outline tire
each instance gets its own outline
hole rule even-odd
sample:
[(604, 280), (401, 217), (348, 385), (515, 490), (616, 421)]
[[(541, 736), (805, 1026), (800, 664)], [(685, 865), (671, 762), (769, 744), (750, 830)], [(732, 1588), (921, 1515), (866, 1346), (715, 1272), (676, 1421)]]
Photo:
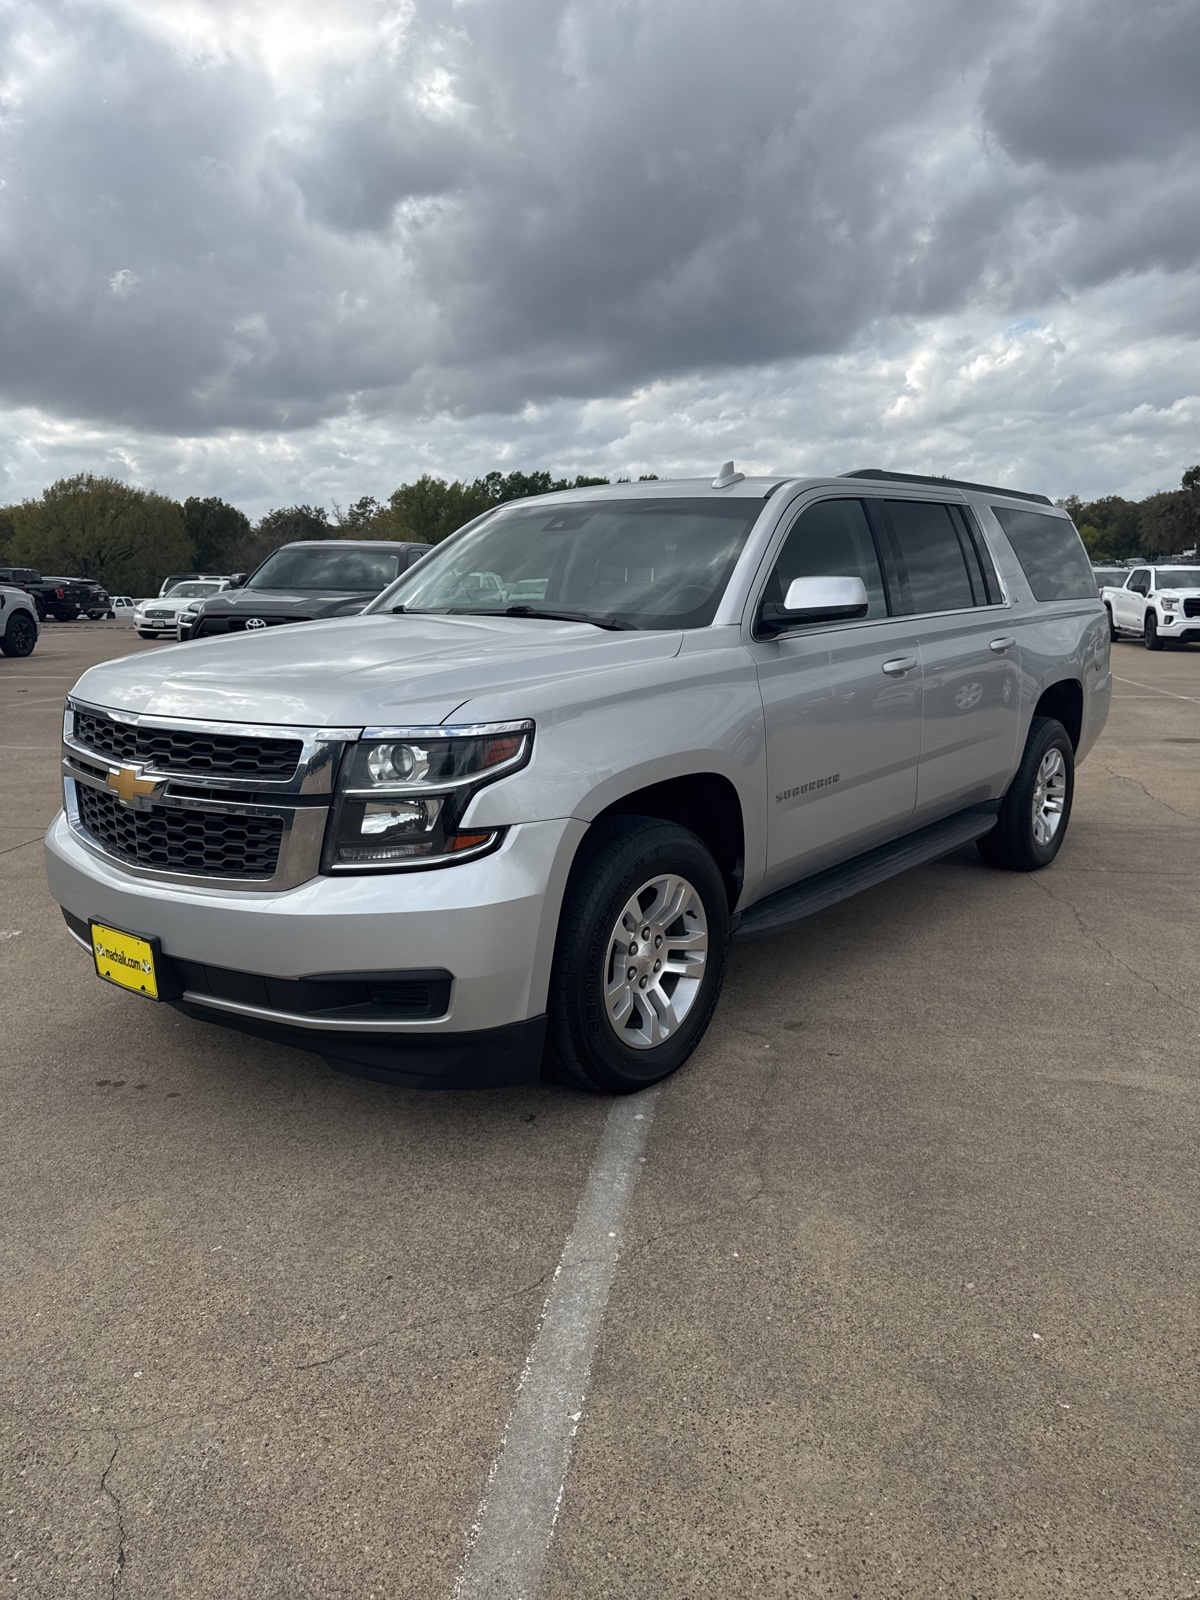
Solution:
[[(1054, 718), (1034, 717), (1022, 760), (1002, 803), (995, 828), (976, 842), (979, 852), (988, 864), (1002, 870), (1028, 872), (1043, 869), (1055, 859), (1067, 832), (1073, 801), (1074, 777), (1074, 749), (1066, 729)], [(1047, 790), (1040, 800), (1043, 779), (1047, 780)], [(1040, 813), (1040, 825), (1034, 821)]]
[(32, 654), (37, 638), (37, 628), (35, 622), (25, 610), (11, 614), (0, 642), (0, 652), (9, 657), (26, 657)]
[[(726, 888), (712, 855), (694, 833), (649, 816), (616, 816), (594, 825), (571, 875), (562, 911), (549, 990), (547, 1061), (551, 1071), (563, 1081), (599, 1094), (628, 1094), (649, 1086), (676, 1071), (696, 1049), (710, 1021), (722, 988), (729, 938), (729, 909)], [(613, 964), (614, 950), (621, 952), (624, 975)], [(650, 939), (641, 939), (637, 922), (650, 931)], [(671, 1016), (669, 1031), (663, 1036), (662, 1017)], [(615, 1022), (610, 1011), (623, 1006)]]
[(1160, 651), (1163, 647), (1163, 641), (1158, 632), (1156, 615), (1153, 611), (1149, 611), (1145, 614), (1143, 637), (1145, 648), (1150, 651)]
[(1106, 605), (1105, 608), (1107, 615), (1110, 642), (1116, 642), (1118, 638), (1118, 631), (1114, 622), (1111, 606)]

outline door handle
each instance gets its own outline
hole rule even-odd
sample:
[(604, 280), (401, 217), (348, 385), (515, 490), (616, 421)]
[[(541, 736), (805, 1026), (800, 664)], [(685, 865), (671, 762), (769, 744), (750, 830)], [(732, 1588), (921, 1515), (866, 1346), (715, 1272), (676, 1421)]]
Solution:
[(998, 654), (1006, 651), (1016, 644), (1016, 639), (1012, 636), (1003, 636), (990, 641), (989, 645), (989, 649)]
[(882, 666), (882, 671), (889, 676), (900, 677), (917, 666), (917, 657), (899, 657), (885, 662)]

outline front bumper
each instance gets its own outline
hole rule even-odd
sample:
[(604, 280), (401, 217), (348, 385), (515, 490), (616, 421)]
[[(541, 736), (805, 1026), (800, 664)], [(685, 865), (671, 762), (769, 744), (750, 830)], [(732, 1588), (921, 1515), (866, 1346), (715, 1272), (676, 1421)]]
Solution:
[[(46, 836), (50, 891), (78, 925), (92, 919), (160, 941), (163, 956), (183, 975), (176, 1004), (189, 1014), (314, 1051), (341, 1070), (421, 1087), (527, 1082), (538, 1076), (549, 973), (563, 887), (585, 825), (572, 819), (513, 826), (495, 853), (438, 870), (368, 876), (316, 877), (292, 889), (256, 893), (135, 878), (82, 843), (60, 813)], [(315, 1017), (278, 1003), (287, 982), (341, 974), (393, 974), (443, 968), (452, 978), (448, 1005), (439, 1017)], [(200, 966), (247, 981), (240, 991), (226, 982), (187, 988), (189, 972)]]
[(1189, 642), (1200, 642), (1200, 616), (1190, 617), (1179, 613), (1159, 612), (1157, 630), (1162, 638), (1182, 640)]

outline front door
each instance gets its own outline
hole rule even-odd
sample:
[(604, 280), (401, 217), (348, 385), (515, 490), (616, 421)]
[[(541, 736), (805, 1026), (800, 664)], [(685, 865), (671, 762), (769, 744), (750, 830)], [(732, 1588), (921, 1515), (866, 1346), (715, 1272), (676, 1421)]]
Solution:
[(1145, 600), (1150, 588), (1150, 569), (1135, 569), (1130, 575), (1125, 586), (1114, 598), (1114, 619), (1118, 625), (1126, 629), (1141, 632), (1143, 627), (1146, 608)]
[(804, 508), (788, 533), (760, 599), (782, 601), (792, 580), (803, 575), (861, 576), (869, 597), (868, 617), (860, 621), (807, 625), (778, 638), (751, 638), (765, 712), (768, 780), (767, 871), (763, 892), (769, 892), (904, 833), (914, 808), (921, 727), (921, 654), (914, 619), (892, 617), (877, 544), (861, 499), (842, 497), (821, 500)]

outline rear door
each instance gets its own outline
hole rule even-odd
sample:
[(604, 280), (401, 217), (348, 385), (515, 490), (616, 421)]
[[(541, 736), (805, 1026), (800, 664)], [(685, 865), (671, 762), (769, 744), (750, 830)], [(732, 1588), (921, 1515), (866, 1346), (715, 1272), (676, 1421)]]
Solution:
[(923, 665), (921, 746), (913, 827), (924, 825), (972, 804), (1001, 796), (1015, 771), (1020, 720), (1020, 682), (1017, 640), (986, 544), (967, 506), (898, 496), (880, 501), (897, 568), (902, 598), (918, 637)]
[(915, 803), (920, 739), (920, 652), (914, 620), (893, 615), (883, 558), (862, 498), (837, 496), (808, 503), (791, 524), (754, 606), (756, 617), (764, 600), (782, 601), (793, 578), (816, 575), (860, 576), (869, 594), (868, 616), (862, 621), (810, 624), (777, 638), (755, 638), (753, 626), (746, 644), (756, 660), (765, 714), (768, 770), (767, 873), (763, 888), (766, 893), (901, 834), (907, 829)]

